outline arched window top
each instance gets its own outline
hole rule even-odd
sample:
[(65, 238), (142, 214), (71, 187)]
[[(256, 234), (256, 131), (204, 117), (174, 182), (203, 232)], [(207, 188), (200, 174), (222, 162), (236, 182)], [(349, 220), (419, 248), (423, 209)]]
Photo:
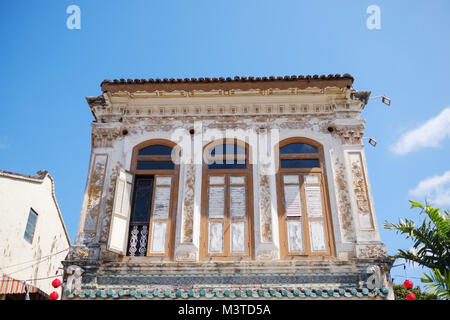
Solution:
[(306, 143), (290, 143), (280, 148), (280, 154), (305, 154), (318, 153), (318, 151), (317, 147), (311, 145)]
[(236, 139), (229, 139), (225, 140), (220, 140), (213, 142), (205, 148), (205, 160), (208, 165), (208, 169), (246, 169), (248, 160), (248, 149), (244, 143)]
[(178, 146), (171, 141), (159, 139), (154, 139), (135, 146), (134, 151), (135, 170), (137, 170), (141, 173), (157, 170), (175, 170), (175, 163), (178, 163), (180, 151)]
[(168, 146), (164, 145), (156, 144), (155, 145), (151, 145), (140, 149), (138, 153), (138, 155), (168, 155), (170, 156), (172, 152), (172, 148)]
[(245, 148), (236, 144), (221, 144), (223, 145), (218, 145), (211, 149), (211, 153), (210, 151), (211, 156), (220, 155), (231, 155), (244, 154), (245, 156)]
[(309, 139), (303, 138), (289, 138), (289, 139), (280, 143), (281, 147), (279, 149), (280, 163), (281, 169), (308, 169), (319, 168), (321, 167), (320, 160), (321, 149), (319, 146), (319, 144)]

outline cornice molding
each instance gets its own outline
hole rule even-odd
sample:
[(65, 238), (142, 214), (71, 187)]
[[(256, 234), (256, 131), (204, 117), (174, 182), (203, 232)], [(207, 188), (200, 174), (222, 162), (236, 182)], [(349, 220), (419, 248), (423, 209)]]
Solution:
[(176, 105), (138, 106), (140, 107), (126, 105), (98, 106), (93, 107), (92, 111), (97, 121), (103, 123), (121, 122), (127, 119), (143, 119), (182, 117), (202, 117), (219, 116), (223, 117), (232, 116), (254, 117), (261, 116), (275, 116), (308, 115), (312, 116), (327, 115), (335, 115), (335, 118), (344, 118), (359, 119), (360, 114), (363, 107), (360, 103), (345, 104), (325, 103), (289, 103), (281, 104), (267, 103), (263, 104), (253, 103), (217, 103), (215, 104), (191, 105)]

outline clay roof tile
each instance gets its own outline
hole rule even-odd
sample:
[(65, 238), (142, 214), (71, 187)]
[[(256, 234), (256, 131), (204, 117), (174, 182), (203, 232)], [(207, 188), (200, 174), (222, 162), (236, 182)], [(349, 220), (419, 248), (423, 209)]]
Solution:
[(338, 74), (320, 75), (302, 75), (258, 77), (248, 76), (243, 76), (211, 78), (207, 77), (176, 79), (172, 78), (156, 79), (124, 79), (104, 80), (101, 84), (102, 92), (130, 91), (128, 92), (141, 91), (153, 92), (157, 90), (162, 91), (187, 90), (206, 90), (221, 89), (225, 90), (236, 89), (240, 89), (244, 90), (248, 89), (287, 88), (298, 87), (296, 88), (318, 87), (323, 88), (329, 86), (335, 86), (343, 88), (349, 88), (352, 84), (354, 79), (350, 74), (346, 73), (343, 75)]

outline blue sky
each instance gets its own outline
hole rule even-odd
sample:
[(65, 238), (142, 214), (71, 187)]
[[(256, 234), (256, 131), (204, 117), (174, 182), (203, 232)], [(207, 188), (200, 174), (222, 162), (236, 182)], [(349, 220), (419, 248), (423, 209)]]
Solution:
[[(417, 1), (344, 0), (298, 1), (204, 1), (84, 0), (34, 1), (16, 0), (0, 3), (0, 26), (1, 38), (0, 63), (2, 74), (0, 78), (0, 169), (29, 174), (46, 168), (56, 180), (56, 195), (71, 237), (75, 237), (86, 180), (90, 150), (90, 124), (92, 116), (84, 97), (100, 94), (100, 81), (109, 78), (164, 78), (291, 75), (350, 73), (355, 77), (354, 87), (359, 90), (371, 90), (374, 95), (388, 94), (393, 103), (389, 109), (378, 100), (370, 101), (362, 115), (367, 121), (366, 136), (374, 136), (378, 143), (376, 148), (366, 147), (369, 172), (379, 225), (385, 220), (396, 221), (401, 217), (417, 218), (417, 212), (409, 210), (408, 199), (432, 200), (442, 207), (450, 207), (449, 139), (450, 135), (450, 40), (449, 0)], [(411, 243), (391, 231), (381, 229), (381, 236), (392, 255), (399, 248), (409, 249)], [(81, 30), (69, 30), (66, 26), (66, 8), (73, 3), (81, 8)], [(366, 27), (367, 7), (374, 4), (381, 8), (381, 30), (370, 30)], [(397, 283), (403, 280), (404, 270), (397, 268), (392, 271)], [(421, 271), (407, 269), (408, 276), (417, 282)]]

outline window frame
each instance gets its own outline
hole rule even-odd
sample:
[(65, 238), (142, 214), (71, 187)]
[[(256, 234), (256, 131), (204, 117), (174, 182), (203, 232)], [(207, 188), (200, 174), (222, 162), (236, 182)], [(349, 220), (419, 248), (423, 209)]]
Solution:
[[(30, 244), (32, 244), (34, 240), (34, 236), (36, 231), (37, 223), (39, 216), (39, 215), (31, 206), (29, 212), (27, 222), (25, 226), (24, 236), (23, 236), (25, 241), (26, 241)], [(33, 213), (36, 216), (32, 231), (31, 238), (29, 239), (26, 238), (27, 232), (27, 228), (31, 217)]]
[[(329, 199), (329, 191), (326, 176), (324, 153), (323, 146), (314, 140), (302, 137), (292, 137), (281, 141), (275, 146), (278, 157), (277, 162), (278, 170), (276, 176), (276, 182), (278, 209), (279, 239), (280, 241), (280, 260), (299, 260), (324, 257), (332, 258), (335, 257), (335, 248)], [(290, 252), (289, 249), (287, 223), (288, 218), (286, 214), (286, 209), (284, 203), (284, 186), (290, 183), (285, 184), (283, 178), (286, 175), (295, 175), (299, 176), (299, 184), (301, 199), (301, 216), (303, 245), (304, 249), (302, 253)], [(318, 176), (321, 193), (322, 207), (323, 218), (308, 217), (306, 200), (304, 176), (311, 175)], [(324, 234), (327, 251), (312, 251), (310, 230), (309, 229), (309, 221), (314, 221), (321, 220), (324, 222)], [(317, 148), (318, 153), (281, 154), (280, 148), (293, 143), (305, 143)], [(313, 168), (281, 168), (281, 160), (290, 160), (301, 159), (308, 160), (317, 159), (319, 162), (319, 167)]]
[[(138, 161), (172, 161), (171, 155), (139, 155), (139, 151), (144, 148), (154, 145), (162, 145), (167, 146), (175, 150), (176, 159), (180, 159), (181, 155), (181, 151), (178, 145), (170, 140), (160, 139), (152, 139), (136, 145), (133, 149), (131, 165), (131, 172), (133, 175), (133, 184), (132, 199), (130, 217), (130, 221), (128, 225), (127, 244), (127, 257), (128, 251), (130, 228), (132, 223), (131, 220), (135, 204), (135, 195), (136, 177), (153, 176), (153, 185), (151, 210), (149, 219), (146, 257), (158, 257), (170, 260), (174, 259), (176, 224), (176, 219), (178, 204), (178, 198), (179, 182), (180, 168), (179, 163), (174, 162), (174, 169), (137, 169), (137, 165)], [(158, 177), (168, 177), (172, 177), (170, 199), (168, 224), (166, 234), (165, 253), (151, 253), (153, 225), (154, 220), (152, 219), (155, 200), (156, 183)], [(157, 218), (156, 222), (160, 221)]]
[[(251, 149), (248, 144), (235, 138), (214, 140), (203, 147), (202, 182), (201, 216), (200, 235), (200, 246), (199, 259), (205, 261), (221, 261), (238, 260), (245, 261), (254, 259), (253, 206), (253, 167), (250, 160)], [(231, 184), (229, 178), (233, 176), (244, 177), (245, 181), (246, 193), (245, 199), (246, 203), (246, 215), (243, 219), (247, 224), (245, 230), (246, 234), (245, 253), (235, 253), (231, 252), (231, 229), (230, 202), (229, 197)], [(209, 177), (216, 176), (224, 177), (224, 184), (219, 186), (225, 186), (224, 221), (223, 253), (209, 253), (209, 227), (208, 220), (213, 219), (221, 220), (221, 218), (208, 218), (209, 200), (209, 196), (208, 192), (209, 184)], [(230, 160), (246, 160), (246, 169), (209, 169), (209, 161), (220, 159), (216, 154), (213, 158), (210, 153), (214, 147), (225, 144), (234, 144), (245, 149), (245, 155), (237, 154), (232, 156), (228, 154), (223, 155), (223, 161)], [(239, 217), (232, 220), (239, 220)]]

